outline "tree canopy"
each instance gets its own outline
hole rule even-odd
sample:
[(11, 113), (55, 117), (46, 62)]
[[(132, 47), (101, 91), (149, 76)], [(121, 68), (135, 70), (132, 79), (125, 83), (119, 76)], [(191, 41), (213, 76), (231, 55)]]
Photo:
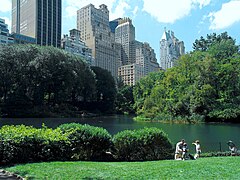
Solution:
[[(99, 89), (104, 88), (105, 84), (100, 84), (93, 70), (86, 64), (84, 60), (76, 56), (70, 54), (60, 49), (52, 47), (42, 47), (35, 45), (10, 45), (8, 46), (1, 46), (0, 51), (0, 104), (2, 116), (13, 117), (30, 116), (32, 117), (39, 116), (46, 111), (53, 113), (63, 113), (69, 110), (79, 111), (88, 109), (87, 103), (98, 101), (97, 96)], [(106, 74), (101, 71), (97, 77), (101, 76), (101, 74), (112, 83), (111, 78), (111, 74)], [(109, 99), (112, 103), (114, 103), (114, 99)]]
[[(178, 65), (163, 72), (160, 72), (155, 74), (156, 79), (152, 78), (151, 75), (141, 80), (134, 88), (134, 96), (137, 113), (147, 117), (168, 118), (179, 118), (193, 120), (226, 121), (239, 121), (240, 113), (240, 63), (239, 46), (237, 46), (232, 38), (225, 33), (217, 36), (216, 34), (208, 35), (207, 39), (201, 38), (194, 43), (195, 51), (181, 57), (178, 61)], [(202, 44), (201, 43), (202, 41), (207, 42)]]

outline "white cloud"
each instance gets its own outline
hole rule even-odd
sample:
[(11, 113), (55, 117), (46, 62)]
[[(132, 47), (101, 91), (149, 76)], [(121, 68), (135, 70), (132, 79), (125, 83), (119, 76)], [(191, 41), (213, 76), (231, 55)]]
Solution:
[(0, 0), (0, 12), (7, 12), (11, 11), (12, 5), (11, 0)]
[(205, 6), (209, 5), (211, 1), (212, 0), (193, 0), (194, 5), (195, 4), (198, 4), (200, 9), (201, 9)]
[(110, 19), (115, 19), (121, 17), (123, 17), (125, 13), (125, 10), (129, 10), (130, 8), (129, 4), (124, 0), (120, 0), (117, 5), (115, 9), (112, 11), (110, 11)]
[(235, 23), (240, 21), (240, 0), (233, 0), (229, 2), (222, 4), (221, 10), (214, 12), (209, 13), (209, 17), (208, 15), (211, 24), (209, 28), (211, 30), (218, 30), (223, 29), (229, 27)]
[(66, 17), (72, 17), (76, 16), (76, 15), (78, 8), (71, 6), (67, 6), (65, 9), (66, 13)]
[(195, 8), (195, 7), (199, 7), (200, 9), (205, 6), (210, 5), (208, 4), (212, 1), (210, 0), (163, 0), (151, 0), (151, 3), (149, 3), (149, 0), (143, 0), (144, 4), (143, 7), (143, 11), (145, 11), (155, 18), (160, 22), (165, 23), (174, 23), (175, 21), (180, 19), (190, 14), (191, 10)]
[(75, 17), (77, 13), (76, 11), (81, 8), (91, 3), (92, 4), (97, 8), (100, 6), (98, 5), (104, 4), (108, 6), (110, 17), (110, 19), (112, 19), (125, 16), (124, 15), (126, 10), (130, 9), (130, 7), (128, 4), (128, 0), (93, 0), (66, 0), (65, 16), (68, 17)]
[(136, 5), (134, 9), (132, 12), (134, 17), (135, 17), (139, 9), (138, 5), (137, 7)]

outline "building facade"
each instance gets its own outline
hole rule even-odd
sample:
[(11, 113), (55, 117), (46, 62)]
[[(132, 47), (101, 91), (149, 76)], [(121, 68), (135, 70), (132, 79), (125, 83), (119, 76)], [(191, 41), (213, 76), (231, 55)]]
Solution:
[(180, 41), (175, 37), (174, 32), (170, 31), (167, 32), (165, 28), (161, 41), (160, 42), (160, 60), (161, 68), (165, 70), (172, 67), (176, 64), (177, 59), (182, 55), (185, 54), (185, 50), (184, 43), (183, 41)]
[(122, 20), (122, 18), (118, 18), (109, 22), (111, 32), (115, 34), (115, 30), (116, 28), (119, 24), (120, 20)]
[(10, 35), (9, 32), (8, 25), (6, 24), (4, 19), (0, 18), (0, 44), (11, 44), (13, 43), (13, 39)]
[(120, 67), (119, 66), (118, 73), (119, 77), (121, 77), (122, 82), (126, 85), (132, 86), (136, 84), (144, 75), (144, 67), (141, 65), (134, 63), (133, 64), (125, 65), (124, 65)]
[(12, 33), (11, 36), (14, 40), (14, 43), (17, 44), (35, 44), (37, 43), (36, 39), (31, 37), (20, 34), (14, 33)]
[(36, 39), (37, 44), (44, 46), (48, 45), (56, 47), (61, 47), (61, 40), (62, 18), (62, 0), (12, 0), (12, 33), (20, 34), (31, 37)]
[(83, 58), (90, 66), (95, 66), (95, 62), (93, 57), (92, 56), (92, 50), (86, 46), (84, 42), (81, 40), (80, 35), (81, 37), (81, 33), (80, 31), (76, 29), (72, 29), (71, 31), (70, 29), (70, 36), (66, 35), (64, 35), (61, 44), (62, 42), (61, 47), (68, 52), (79, 56)]
[(140, 42), (136, 41), (136, 64), (143, 66), (144, 70), (144, 76), (148, 75), (151, 72), (156, 72), (160, 70), (159, 65), (157, 61), (155, 52), (154, 51), (150, 46), (149, 44), (145, 42), (145, 43)]
[(118, 21), (118, 25), (115, 30), (115, 42), (121, 46), (121, 59), (122, 65), (119, 69), (119, 75), (124, 84), (129, 85), (134, 85), (143, 77), (147, 75), (151, 72), (155, 72), (159, 70), (159, 65), (157, 61), (155, 52), (154, 51), (150, 46), (148, 43), (143, 43), (135, 40), (135, 28), (132, 23), (132, 20), (128, 18), (123, 18)]
[(111, 31), (109, 23), (109, 11), (106, 5), (103, 4), (99, 6), (99, 9), (94, 7), (94, 5), (90, 4), (77, 11), (77, 28), (81, 33), (81, 38), (92, 51), (92, 55), (95, 60), (96, 66), (100, 67), (109, 71), (110, 71), (114, 78), (118, 78), (118, 67), (120, 66), (119, 55), (119, 51), (114, 40), (114, 35)]
[(119, 25), (116, 27), (115, 32), (115, 42), (121, 45), (121, 60), (123, 65), (126, 65), (131, 64), (136, 62), (136, 56), (135, 37), (135, 28), (132, 23), (132, 20), (128, 18), (124, 18), (120, 20), (119, 21)]

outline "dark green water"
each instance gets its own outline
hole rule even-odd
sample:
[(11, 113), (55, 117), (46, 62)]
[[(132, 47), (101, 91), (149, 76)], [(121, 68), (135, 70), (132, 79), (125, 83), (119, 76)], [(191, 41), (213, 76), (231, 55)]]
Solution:
[(64, 118), (28, 119), (0, 119), (0, 126), (7, 125), (16, 125), (20, 124), (29, 125), (36, 127), (41, 127), (42, 123), (51, 128), (55, 128), (61, 124), (75, 122), (83, 124), (87, 124), (95, 126), (102, 127), (108, 130), (110, 134), (115, 134), (120, 131), (128, 129), (137, 129), (147, 127), (155, 127), (160, 128), (167, 133), (173, 144), (184, 138), (187, 142), (191, 151), (194, 151), (194, 146), (190, 144), (195, 140), (199, 138), (203, 152), (212, 151), (227, 150), (228, 148), (227, 143), (228, 139), (234, 141), (237, 146), (240, 150), (240, 125), (236, 124), (199, 124), (195, 125), (183, 124), (166, 124), (151, 122), (137, 122), (133, 121), (132, 117), (128, 116), (120, 116), (116, 115), (114, 116), (109, 116), (89, 118)]

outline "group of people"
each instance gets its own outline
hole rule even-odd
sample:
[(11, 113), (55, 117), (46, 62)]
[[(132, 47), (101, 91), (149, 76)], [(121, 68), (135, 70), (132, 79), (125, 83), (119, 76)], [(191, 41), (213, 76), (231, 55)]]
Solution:
[[(181, 141), (176, 144), (175, 156), (174, 158), (175, 160), (179, 160), (194, 159), (194, 160), (200, 157), (201, 151), (200, 141), (198, 140), (197, 140), (191, 144), (195, 145), (195, 151), (196, 151), (194, 156), (192, 156), (189, 152), (188, 146), (184, 139), (181, 140)], [(231, 153), (231, 156), (235, 156), (237, 153), (237, 149), (235, 144), (231, 140), (227, 142), (227, 144)]]
[(177, 160), (185, 160), (189, 158), (191, 159), (195, 159), (199, 158), (201, 153), (201, 149), (199, 140), (197, 140), (191, 144), (195, 145), (195, 149), (196, 151), (194, 156), (193, 156), (187, 152), (189, 152), (188, 146), (184, 139), (181, 140), (181, 141), (176, 144), (176, 148), (175, 155), (174, 159)]

